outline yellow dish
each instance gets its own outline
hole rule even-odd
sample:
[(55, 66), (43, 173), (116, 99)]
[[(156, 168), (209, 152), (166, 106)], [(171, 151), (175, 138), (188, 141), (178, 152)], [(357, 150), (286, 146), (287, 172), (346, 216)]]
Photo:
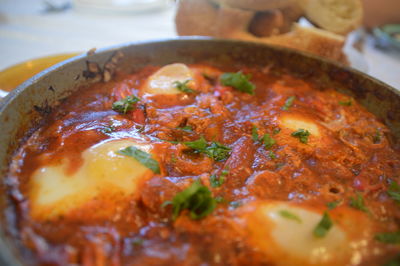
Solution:
[(24, 62), (19, 64), (14, 65), (0, 72), (0, 89), (6, 91), (11, 91), (26, 80), (44, 70), (60, 62), (70, 58), (79, 54), (80, 53), (66, 53), (64, 54), (60, 54), (43, 57), (30, 60)]

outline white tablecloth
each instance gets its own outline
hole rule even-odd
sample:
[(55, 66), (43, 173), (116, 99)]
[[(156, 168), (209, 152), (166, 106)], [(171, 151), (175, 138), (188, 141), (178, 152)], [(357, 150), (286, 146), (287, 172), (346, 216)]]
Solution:
[[(172, 3), (170, 7), (159, 11), (123, 14), (88, 13), (73, 9), (58, 13), (44, 13), (44, 0), (0, 0), (0, 70), (12, 65), (30, 59), (43, 56), (60, 53), (86, 51), (94, 47), (99, 48), (139, 40), (166, 38), (176, 36), (173, 19), (175, 10)], [(368, 43), (364, 51), (364, 58), (368, 65), (368, 73), (400, 90), (400, 54), (390, 53), (384, 53)]]

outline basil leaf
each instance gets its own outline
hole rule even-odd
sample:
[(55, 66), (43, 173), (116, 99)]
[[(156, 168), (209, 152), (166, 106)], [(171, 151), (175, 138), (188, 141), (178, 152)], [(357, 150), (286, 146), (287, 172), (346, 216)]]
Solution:
[(400, 231), (396, 231), (398, 232), (389, 232), (379, 233), (375, 235), (375, 239), (378, 241), (389, 244), (400, 244)]
[(284, 107), (283, 105), (282, 110), (286, 110), (285, 111), (289, 110), (289, 109), (293, 104), (294, 100), (295, 102), (296, 96), (290, 96), (290, 98), (289, 96), (285, 102)]
[(329, 231), (333, 225), (333, 223), (328, 213), (326, 212), (324, 212), (324, 213), (321, 220), (320, 221), (314, 229), (313, 233), (315, 237), (321, 238), (326, 236), (326, 235)]
[(191, 80), (187, 80), (183, 82), (177, 81), (176, 80), (173, 84), (175, 87), (176, 88), (180, 91), (187, 93), (192, 93), (196, 92), (196, 91), (192, 89), (187, 85), (190, 81)]
[(293, 220), (299, 223), (302, 223), (302, 220), (295, 214), (286, 210), (282, 210), (280, 211), (279, 212), (280, 216), (281, 216), (285, 218)]
[(196, 180), (196, 181), (192, 183), (190, 187), (176, 194), (174, 198), (170, 201), (164, 202), (163, 206), (172, 205), (173, 211), (172, 219), (175, 220), (183, 210), (188, 209), (189, 213), (191, 219), (201, 219), (213, 212), (216, 206), (216, 200), (212, 196), (210, 190), (205, 186), (200, 183), (200, 180)]
[(357, 192), (355, 197), (351, 197), (350, 200), (350, 206), (357, 209), (368, 213), (369, 211), (367, 207), (365, 205), (363, 197), (360, 193)]
[(239, 71), (240, 72), (234, 73), (225, 73), (221, 75), (220, 79), (221, 83), (225, 86), (230, 86), (239, 91), (253, 95), (255, 94), (254, 89), (255, 91), (255, 85), (249, 81), (250, 76), (249, 75), (245, 75)]
[(145, 166), (150, 169), (156, 174), (160, 174), (160, 168), (158, 162), (154, 159), (152, 158), (151, 154), (150, 154), (139, 149), (133, 146), (129, 146), (129, 147), (120, 150), (115, 153), (131, 157), (135, 159)]
[(134, 104), (140, 101), (140, 98), (137, 97), (133, 95), (129, 96), (128, 96), (121, 100), (117, 101), (112, 104), (112, 110), (125, 114), (129, 111), (133, 110), (134, 108)]
[(305, 145), (308, 141), (308, 137), (310, 136), (310, 132), (307, 130), (302, 129), (298, 129), (298, 130), (292, 133), (291, 136), (298, 138), (302, 144), (303, 142)]

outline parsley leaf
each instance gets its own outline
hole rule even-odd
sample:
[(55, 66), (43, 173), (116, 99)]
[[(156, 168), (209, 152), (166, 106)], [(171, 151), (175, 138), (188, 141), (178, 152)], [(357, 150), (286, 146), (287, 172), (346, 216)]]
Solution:
[(134, 104), (140, 101), (140, 98), (137, 97), (133, 95), (129, 96), (128, 96), (121, 100), (117, 101), (112, 104), (112, 110), (125, 114), (129, 111), (133, 110), (134, 108)]
[(307, 130), (302, 129), (298, 129), (298, 130), (292, 133), (291, 136), (298, 138), (302, 144), (303, 142), (305, 145), (308, 141), (308, 137), (310, 136), (310, 132)]
[(184, 130), (182, 131), (192, 132), (193, 130), (192, 126), (188, 125), (187, 126), (181, 127), (177, 127), (178, 130)]
[(381, 142), (382, 135), (380, 131), (378, 130), (380, 129), (376, 129), (376, 131), (375, 135), (373, 135), (372, 139), (374, 144), (377, 144)]
[(368, 208), (365, 205), (363, 197), (360, 193), (357, 192), (356, 195), (356, 197), (351, 197), (350, 200), (350, 206), (357, 209), (368, 213), (369, 212)]
[(129, 146), (129, 147), (120, 150), (115, 153), (131, 157), (135, 159), (145, 166), (150, 169), (156, 174), (160, 174), (160, 168), (158, 162), (154, 159), (152, 158), (151, 154), (150, 154), (139, 149), (133, 146)]
[(302, 223), (302, 220), (295, 214), (289, 211), (285, 210), (280, 210), (279, 213), (279, 215), (285, 218), (293, 220), (299, 223)]
[(283, 105), (282, 110), (286, 110), (285, 111), (289, 110), (289, 109), (293, 104), (294, 100), (295, 102), (296, 96), (290, 96), (290, 98), (289, 96), (285, 102), (284, 107)]
[(350, 100), (346, 101), (339, 101), (339, 104), (343, 106), (351, 106), (352, 105), (352, 101)]
[(333, 223), (328, 213), (325, 211), (322, 218), (313, 231), (314, 236), (320, 238), (325, 237), (328, 232), (333, 225)]
[(213, 142), (209, 145), (203, 136), (201, 138), (195, 141), (189, 142), (183, 142), (185, 145), (199, 153), (203, 153), (205, 154), (216, 161), (222, 161), (228, 158), (230, 154), (231, 150), (232, 149), (226, 146), (225, 146), (218, 142)]
[(336, 201), (328, 202), (326, 205), (329, 210), (331, 210), (337, 207), (341, 202), (342, 201), (338, 200)]
[(225, 73), (221, 75), (220, 79), (221, 83), (225, 86), (230, 86), (242, 92), (247, 93), (251, 95), (254, 95), (255, 85), (249, 81), (250, 76), (249, 75), (245, 75), (239, 71), (240, 72), (234, 73)]
[(259, 140), (258, 129), (257, 127), (253, 125), (252, 130), (252, 137), (253, 141), (257, 142)]
[(213, 188), (221, 186), (225, 181), (225, 177), (229, 174), (229, 171), (227, 169), (223, 169), (225, 170), (222, 170), (221, 175), (218, 177), (214, 174), (210, 176), (210, 183)]
[(276, 145), (276, 141), (272, 138), (270, 136), (267, 132), (266, 135), (265, 133), (262, 139), (264, 145), (266, 149), (270, 149), (275, 143)]
[(176, 80), (173, 84), (175, 87), (176, 88), (180, 91), (187, 93), (193, 93), (196, 91), (192, 89), (187, 85), (190, 81), (191, 80), (187, 80), (183, 82), (177, 81)]
[(398, 203), (400, 203), (400, 185), (397, 183), (393, 181), (390, 184), (389, 188), (387, 192), (388, 195), (394, 200)]
[(192, 183), (190, 187), (176, 194), (172, 201), (167, 201), (163, 203), (163, 206), (172, 205), (173, 211), (172, 219), (175, 220), (183, 210), (188, 209), (189, 213), (191, 219), (201, 219), (213, 212), (216, 206), (216, 200), (212, 196), (210, 190), (205, 186), (200, 183), (200, 180), (196, 180), (196, 181)]
[(389, 244), (400, 244), (400, 231), (396, 231), (398, 232), (389, 232), (379, 233), (375, 235), (375, 239), (378, 241)]

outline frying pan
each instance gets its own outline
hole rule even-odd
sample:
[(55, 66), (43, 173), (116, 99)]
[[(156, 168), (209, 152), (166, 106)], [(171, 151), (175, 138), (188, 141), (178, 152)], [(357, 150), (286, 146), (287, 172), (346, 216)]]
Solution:
[(286, 69), (294, 75), (314, 81), (320, 87), (332, 87), (354, 98), (390, 128), (393, 134), (392, 142), (398, 145), (400, 138), (400, 92), (389, 86), (365, 74), (322, 58), (305, 53), (285, 48), (247, 42), (199, 37), (184, 38), (132, 43), (101, 50), (93, 54), (78, 56), (47, 69), (24, 83), (6, 97), (0, 104), (0, 123), (1, 127), (0, 142), (0, 177), (2, 181), (0, 196), (1, 217), (0, 222), (0, 265), (22, 265), (22, 253), (28, 254), (19, 244), (15, 228), (16, 223), (13, 206), (8, 197), (4, 178), (7, 172), (11, 157), (20, 144), (30, 135), (57, 103), (72, 92), (96, 81), (96, 76), (88, 70), (88, 62), (97, 63), (100, 68), (118, 51), (122, 52), (123, 56), (117, 66), (124, 71), (131, 72), (139, 69), (147, 65), (163, 65), (175, 62), (190, 63), (207, 63), (217, 66), (243, 65), (250, 66), (272, 66), (276, 69)]

